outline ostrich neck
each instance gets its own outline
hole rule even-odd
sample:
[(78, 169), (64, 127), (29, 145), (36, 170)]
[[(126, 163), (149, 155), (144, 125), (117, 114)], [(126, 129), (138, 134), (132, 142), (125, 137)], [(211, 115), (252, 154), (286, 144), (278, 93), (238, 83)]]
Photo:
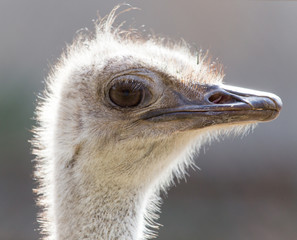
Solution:
[[(88, 149), (96, 149), (91, 144), (87, 144), (76, 150), (74, 154), (69, 161), (69, 151), (64, 154), (59, 154), (60, 158), (55, 160), (54, 167), (53, 182), (54, 180), (53, 219), (55, 240), (84, 239), (105, 240), (109, 239), (126, 240), (135, 240), (144, 239), (145, 229), (145, 220), (155, 218), (152, 214), (157, 207), (155, 204), (160, 199), (156, 195), (159, 191), (161, 185), (164, 189), (170, 181), (172, 170), (174, 166), (180, 166), (177, 162), (184, 158), (178, 158), (178, 152), (182, 152), (180, 148), (174, 146), (174, 151), (170, 148), (166, 147), (167, 141), (160, 140), (157, 145), (156, 141), (149, 147), (141, 142), (136, 141), (131, 144), (118, 145), (112, 149), (108, 148), (103, 148), (99, 151), (92, 152)], [(100, 144), (93, 143), (98, 147)], [(175, 146), (173, 143), (168, 145)]]
[(61, 182), (58, 176), (55, 180), (57, 184), (55, 198), (56, 206), (54, 206), (56, 236), (55, 240), (84, 239), (96, 239), (100, 240), (111, 239), (115, 239), (122, 240), (127, 239), (136, 240), (141, 238), (142, 232), (144, 227), (143, 218), (145, 205), (145, 201), (140, 190), (118, 185), (112, 182), (112, 178), (109, 182), (103, 182), (100, 184), (89, 182), (83, 182), (74, 180)]

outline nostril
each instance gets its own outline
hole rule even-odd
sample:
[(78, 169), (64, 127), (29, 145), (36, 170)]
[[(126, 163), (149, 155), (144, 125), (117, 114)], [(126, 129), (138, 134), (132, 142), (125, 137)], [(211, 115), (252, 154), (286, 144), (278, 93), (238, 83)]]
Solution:
[(208, 98), (209, 101), (215, 104), (226, 104), (238, 102), (240, 101), (236, 99), (236, 98), (231, 95), (229, 95), (224, 93), (218, 92), (220, 93), (216, 93), (212, 95)]

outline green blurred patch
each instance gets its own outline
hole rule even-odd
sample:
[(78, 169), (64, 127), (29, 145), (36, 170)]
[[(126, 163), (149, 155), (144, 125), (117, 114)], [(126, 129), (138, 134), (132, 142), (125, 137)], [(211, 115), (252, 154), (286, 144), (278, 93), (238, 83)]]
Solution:
[(0, 144), (1, 148), (0, 155), (0, 162), (2, 166), (0, 172), (6, 173), (12, 168), (20, 170), (22, 172), (27, 172), (27, 170), (31, 168), (30, 161), (32, 157), (30, 153), (30, 145), (28, 141), (32, 136), (30, 131), (34, 123), (33, 116), (35, 105), (36, 94), (34, 94), (38, 88), (38, 84), (34, 85), (32, 79), (28, 76), (22, 76), (19, 74), (5, 74), (1, 73), (0, 102)]

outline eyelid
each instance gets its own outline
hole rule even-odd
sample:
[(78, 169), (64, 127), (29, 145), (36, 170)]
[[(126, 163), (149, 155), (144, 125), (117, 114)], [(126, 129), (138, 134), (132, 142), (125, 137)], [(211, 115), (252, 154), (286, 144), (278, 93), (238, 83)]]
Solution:
[[(154, 83), (154, 80), (153, 80), (156, 76), (157, 74), (151, 71), (149, 71), (145, 68), (133, 68), (125, 70), (113, 75), (112, 80), (122, 76), (136, 76), (140, 78), (140, 79), (144, 79), (150, 81), (148, 82)], [(150, 75), (152, 76), (149, 76)]]
[(151, 78), (147, 77), (149, 76), (139, 75), (125, 74), (113, 78), (109, 83), (107, 89), (109, 89), (114, 85), (118, 83), (129, 82), (134, 85), (135, 83), (135, 86), (142, 86), (149, 91), (152, 96), (152, 92), (151, 90), (155, 87), (150, 83), (153, 83), (152, 80), (148, 81), (146, 80)]
[(132, 79), (132, 81), (129, 79), (125, 80), (120, 81), (120, 80), (114, 82), (114, 84), (112, 84), (111, 88), (118, 84), (118, 85), (122, 85), (123, 86), (128, 85), (132, 86), (133, 89), (138, 89), (142, 87), (147, 88), (149, 88), (146, 85), (138, 81), (133, 81)]
[(116, 82), (117, 81), (122, 82), (126, 82), (124, 81), (128, 82), (130, 81), (133, 82), (140, 82), (145, 85), (148, 85), (146, 80), (150, 80), (151, 83), (152, 81), (149, 77), (144, 75), (124, 74), (125, 75), (121, 75), (113, 78), (110, 82), (110, 84), (112, 84)]

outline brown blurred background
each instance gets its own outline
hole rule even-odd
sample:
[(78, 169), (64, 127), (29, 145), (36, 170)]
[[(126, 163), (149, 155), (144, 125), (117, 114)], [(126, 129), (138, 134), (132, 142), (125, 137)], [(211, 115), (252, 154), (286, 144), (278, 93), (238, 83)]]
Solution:
[[(120, 16), (119, 21), (127, 20), (128, 24), (137, 28), (145, 24), (144, 29), (175, 39), (183, 38), (195, 47), (207, 49), (224, 64), (226, 74), (225, 83), (274, 92), (283, 98), (284, 107), (279, 118), (272, 122), (259, 125), (253, 133), (243, 138), (227, 138), (221, 142), (216, 142), (202, 149), (196, 162), (202, 171), (190, 172), (191, 178), (171, 190), (164, 200), (160, 221), (163, 225), (158, 239), (169, 240), (184, 239), (239, 240), (297, 240), (297, 103), (297, 2), (289, 1), (257, 1), (137, 0), (130, 0), (131, 4), (143, 10), (133, 11)], [(32, 119), (37, 95), (41, 90), (50, 65), (60, 54), (66, 43), (70, 43), (77, 30), (87, 27), (93, 29), (92, 19), (97, 19), (97, 10), (103, 17), (120, 1), (78, 0), (65, 1), (15, 0), (0, 0), (0, 7), (0, 240), (30, 240), (38, 238), (35, 208), (32, 191), (32, 157), (28, 141), (31, 137), (30, 128), (35, 123)]]

